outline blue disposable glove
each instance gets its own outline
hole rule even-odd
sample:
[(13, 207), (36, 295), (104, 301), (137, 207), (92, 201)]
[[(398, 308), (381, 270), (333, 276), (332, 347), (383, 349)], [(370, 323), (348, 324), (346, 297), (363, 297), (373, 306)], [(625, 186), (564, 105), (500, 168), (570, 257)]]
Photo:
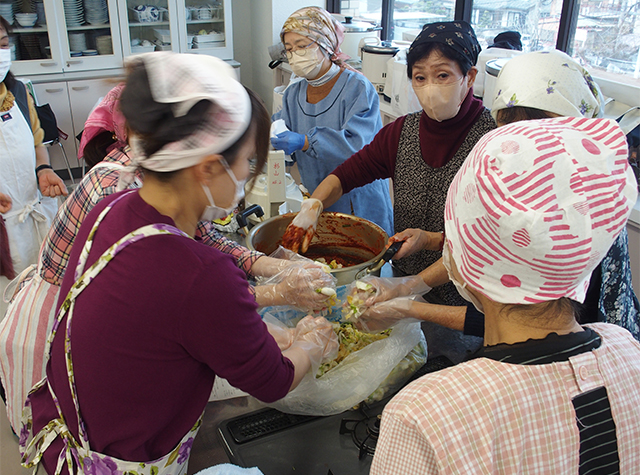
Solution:
[(271, 143), (275, 149), (284, 151), (286, 155), (292, 155), (295, 151), (302, 150), (305, 144), (306, 136), (295, 132), (285, 131), (271, 138)]

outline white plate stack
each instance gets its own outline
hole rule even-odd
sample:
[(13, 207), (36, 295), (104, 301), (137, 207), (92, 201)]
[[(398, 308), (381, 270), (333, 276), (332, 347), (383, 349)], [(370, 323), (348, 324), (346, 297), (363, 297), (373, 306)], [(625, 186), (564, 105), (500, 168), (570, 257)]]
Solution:
[(37, 24), (44, 26), (46, 25), (46, 18), (44, 4), (42, 0), (37, 0), (39, 1), (33, 1), (32, 6), (32, 11), (36, 12), (38, 16)]
[(96, 38), (96, 49), (100, 55), (108, 55), (113, 54), (113, 48), (111, 35), (103, 35)]
[(87, 50), (86, 35), (84, 32), (69, 32), (69, 47), (71, 51), (82, 51)]
[(107, 3), (107, 0), (84, 0), (85, 14), (85, 18), (88, 23), (93, 25), (97, 25), (107, 23), (109, 20), (109, 15)]
[(67, 27), (81, 26), (85, 21), (84, 12), (84, 8), (82, 0), (63, 0), (64, 4), (65, 18)]
[(4, 17), (4, 19), (10, 24), (14, 24), (13, 3), (4, 1), (6, 2), (0, 2), (0, 16)]

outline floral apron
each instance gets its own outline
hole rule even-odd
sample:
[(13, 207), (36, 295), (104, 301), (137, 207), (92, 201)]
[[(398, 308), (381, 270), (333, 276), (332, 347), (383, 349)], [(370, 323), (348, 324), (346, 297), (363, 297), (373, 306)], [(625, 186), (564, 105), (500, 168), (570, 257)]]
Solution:
[(33, 393), (46, 384), (56, 406), (59, 417), (51, 421), (36, 434), (32, 434), (33, 426), (30, 396), (26, 399), (22, 417), (22, 427), (19, 444), (22, 457), (22, 465), (28, 468), (33, 467), (36, 474), (43, 453), (59, 435), (63, 440), (65, 446), (59, 455), (55, 474), (59, 474), (66, 463), (70, 473), (113, 473), (135, 475), (181, 475), (185, 473), (193, 441), (201, 425), (202, 415), (172, 451), (164, 456), (150, 462), (139, 462), (125, 461), (96, 452), (90, 449), (86, 427), (81, 415), (73, 371), (70, 337), (75, 301), (77, 297), (118, 253), (129, 245), (151, 236), (171, 234), (186, 237), (190, 237), (173, 226), (165, 224), (151, 224), (140, 228), (123, 237), (103, 253), (100, 257), (88, 270), (84, 271), (96, 230), (110, 209), (128, 193), (125, 193), (107, 206), (98, 217), (84, 245), (75, 272), (76, 281), (62, 305), (47, 342), (46, 354), (50, 357), (51, 345), (64, 316), (68, 314), (66, 327), (65, 342), (66, 363), (69, 384), (78, 420), (78, 430), (81, 441), (76, 440), (67, 426), (57, 397), (46, 377), (36, 384), (29, 394)]

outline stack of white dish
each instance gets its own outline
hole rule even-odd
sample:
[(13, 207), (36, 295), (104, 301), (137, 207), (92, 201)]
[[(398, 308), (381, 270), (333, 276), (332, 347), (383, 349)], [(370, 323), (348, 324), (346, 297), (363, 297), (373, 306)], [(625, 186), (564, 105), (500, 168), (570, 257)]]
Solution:
[(69, 32), (69, 47), (71, 51), (83, 51), (87, 49), (86, 36), (84, 32)]
[(66, 23), (68, 27), (81, 26), (85, 21), (83, 0), (63, 0), (64, 5), (65, 17)]
[(113, 48), (111, 35), (103, 35), (96, 38), (96, 49), (100, 55), (108, 55), (113, 54)]
[(10, 3), (4, 2), (0, 2), (0, 16), (4, 17), (6, 21), (10, 24), (14, 24), (13, 3), (9, 2)]
[(14, 17), (18, 24), (22, 27), (28, 28), (29, 27), (33, 27), (37, 21), (38, 17), (36, 13), (14, 13)]
[(90, 50), (86, 50), (82, 51), (82, 55), (85, 56), (96, 56), (98, 55), (98, 51), (94, 49), (88, 49)]
[(46, 18), (44, 4), (42, 0), (38, 0), (40, 1), (34, 1), (32, 4), (32, 10), (33, 10), (37, 13), (38, 17), (38, 19), (37, 23), (40, 25), (46, 25)]
[(88, 23), (94, 25), (107, 23), (109, 20), (109, 15), (107, 3), (107, 0), (84, 0), (85, 14), (85, 18)]

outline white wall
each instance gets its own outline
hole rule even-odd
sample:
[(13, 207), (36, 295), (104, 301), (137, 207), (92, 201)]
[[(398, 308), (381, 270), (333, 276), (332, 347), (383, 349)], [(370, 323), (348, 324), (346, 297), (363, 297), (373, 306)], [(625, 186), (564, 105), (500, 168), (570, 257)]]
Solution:
[(271, 110), (274, 82), (274, 73), (267, 65), (271, 61), (267, 48), (273, 44), (280, 41), (279, 34), (282, 26), (287, 17), (297, 9), (307, 6), (318, 6), (325, 7), (325, 1), (293, 0), (233, 0), (234, 59), (241, 63), (241, 80), (243, 84), (256, 92), (265, 102), (268, 110)]

